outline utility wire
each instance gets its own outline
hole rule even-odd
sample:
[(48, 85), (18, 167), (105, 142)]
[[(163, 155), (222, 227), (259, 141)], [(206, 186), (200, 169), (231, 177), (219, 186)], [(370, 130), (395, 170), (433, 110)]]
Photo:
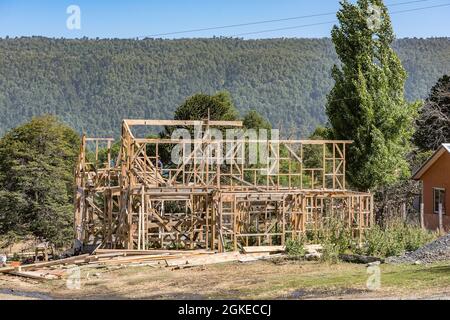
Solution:
[[(257, 21), (245, 23), (236, 24), (219, 26), (193, 29), (178, 31), (163, 33), (156, 34), (140, 37), (138, 38), (152, 38), (164, 36), (191, 33), (223, 29), (255, 25), (271, 23), (287, 21), (304, 19), (309, 18), (326, 16), (335, 15), (337, 12), (328, 12), (324, 13), (313, 14), (293, 17), (277, 19)], [(408, 1), (399, 3), (394, 3), (386, 6), (391, 7), (404, 5), (418, 3), (433, 1), (434, 0), (416, 0), (412, 1)]]
[[(237, 34), (230, 36), (231, 37), (237, 37), (246, 35), (250, 35), (264, 33), (279, 31), (285, 30), (296, 29), (318, 25), (330, 24), (339, 22), (338, 20), (335, 20), (331, 21), (323, 22), (312, 24), (298, 25), (296, 26), (286, 27), (274, 29), (260, 30), (262, 31), (249, 32)], [(407, 9), (404, 10), (391, 12), (390, 15), (398, 14), (403, 13), (423, 10), (450, 6), (450, 2), (445, 4), (438, 5), (423, 7), (419, 8)]]
[(229, 37), (237, 37), (247, 35), (264, 33), (278, 31), (294, 29), (296, 29), (313, 26), (322, 25), (326, 25), (336, 23), (339, 21), (337, 20), (331, 20), (333, 21), (328, 21), (316, 23), (300, 25), (288, 27), (283, 27), (281, 28), (264, 30), (253, 32), (240, 33), (240, 34), (232, 35)]

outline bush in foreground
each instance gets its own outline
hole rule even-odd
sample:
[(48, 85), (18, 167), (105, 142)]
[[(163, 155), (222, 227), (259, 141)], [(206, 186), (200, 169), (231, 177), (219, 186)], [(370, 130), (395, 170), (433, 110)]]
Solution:
[(407, 252), (414, 251), (426, 244), (437, 238), (437, 234), (423, 229), (415, 225), (408, 224), (400, 220), (396, 219), (387, 224), (384, 228), (377, 225), (365, 233), (365, 240), (362, 246), (355, 249), (356, 253), (370, 256), (383, 257), (397, 256)]

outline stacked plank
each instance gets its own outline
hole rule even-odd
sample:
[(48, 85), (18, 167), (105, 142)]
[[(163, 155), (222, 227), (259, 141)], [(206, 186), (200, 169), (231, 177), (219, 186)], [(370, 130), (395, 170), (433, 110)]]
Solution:
[(204, 250), (187, 251), (173, 250), (116, 250), (98, 249), (92, 255), (85, 254), (58, 260), (23, 265), (16, 267), (8, 267), (0, 268), (0, 273), (5, 273), (13, 275), (25, 277), (38, 280), (51, 279), (57, 279), (62, 277), (64, 272), (62, 273), (58, 269), (69, 268), (75, 266), (82, 266), (95, 268), (97, 267), (120, 266), (166, 266), (168, 260), (185, 259), (196, 256), (207, 255), (212, 255), (215, 253)]
[(59, 265), (75, 264), (75, 265), (79, 264), (84, 263), (89, 256), (89, 254), (83, 254), (85, 255), (76, 256), (63, 259), (36, 263), (23, 265), (16, 267), (6, 267), (0, 268), (0, 272), (29, 278), (38, 280), (51, 279), (57, 279), (62, 277), (62, 274), (59, 272), (55, 272), (52, 270), (47, 270), (44, 268), (53, 267)]
[[(178, 268), (184, 268), (231, 262), (249, 262), (253, 261), (271, 259), (283, 256), (285, 250), (285, 246), (264, 246), (260, 247), (243, 247), (243, 253), (236, 252), (220, 253), (204, 250), (127, 250), (105, 249), (97, 249), (91, 254), (84, 254), (63, 259), (24, 265), (17, 267), (8, 267), (0, 268), (0, 273), (4, 273), (40, 280), (61, 278), (65, 273), (64, 269), (70, 268), (76, 266), (91, 268), (100, 268), (112, 266), (123, 266), (127, 267), (136, 266), (146, 266)], [(310, 252), (315, 252), (321, 248), (309, 245), (307, 249)]]
[(116, 265), (139, 266), (147, 265), (148, 266), (159, 266), (157, 265), (165, 266), (167, 262), (165, 261), (198, 256), (213, 255), (214, 252), (203, 250), (184, 251), (182, 250), (117, 250), (99, 249), (90, 258), (89, 264), (102, 265)]

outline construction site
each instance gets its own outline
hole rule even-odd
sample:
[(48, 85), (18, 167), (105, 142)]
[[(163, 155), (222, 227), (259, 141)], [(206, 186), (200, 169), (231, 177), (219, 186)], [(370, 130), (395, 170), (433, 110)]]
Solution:
[[(373, 194), (350, 191), (346, 184), (346, 152), (352, 141), (279, 139), (274, 131), (269, 135), (244, 134), (243, 123), (234, 121), (123, 120), (120, 142), (116, 143), (110, 138), (95, 138), (82, 136), (75, 173), (74, 246), (69, 254), (56, 256), (43, 247), (29, 253), (35, 257), (33, 264), (14, 261), (0, 268), (0, 299), (202, 299), (315, 299), (337, 297), (348, 299), (401, 297), (410, 298), (440, 298), (448, 296), (448, 236), (436, 240), (411, 253), (385, 259), (383, 255), (369, 256), (350, 251), (346, 248), (338, 253), (339, 262), (330, 267), (330, 248), (315, 235), (329, 231), (331, 221), (339, 221), (339, 232), (344, 231), (349, 241), (359, 248), (367, 248), (367, 234), (375, 230)], [(371, 267), (382, 271), (384, 287), (380, 290), (371, 287), (367, 279)], [(149, 138), (148, 133), (162, 128), (172, 135), (168, 138), (161, 134), (156, 138)], [(231, 129), (236, 134), (219, 140), (222, 133)], [(295, 243), (303, 248), (295, 251)], [(257, 162), (253, 157), (256, 150)]]
[[(106, 249), (148, 250), (153, 249), (203, 249), (220, 252), (239, 250), (243, 247), (284, 245), (286, 241), (322, 229), (327, 218), (338, 218), (351, 230), (355, 238), (361, 238), (365, 230), (373, 226), (373, 196), (369, 193), (354, 192), (346, 188), (346, 148), (352, 141), (291, 140), (271, 139), (253, 141), (247, 136), (238, 135), (232, 139), (216, 140), (211, 132), (227, 129), (241, 129), (244, 125), (238, 121), (124, 120), (121, 129), (120, 151), (117, 159), (112, 159), (111, 150), (113, 139), (83, 137), (75, 174), (76, 188), (74, 223), (75, 243), (77, 248), (92, 247)], [(189, 133), (196, 129), (195, 135), (188, 139), (141, 138), (137, 133), (160, 126), (171, 128), (185, 128)], [(264, 165), (249, 164), (247, 155), (250, 144), (257, 142), (259, 152), (265, 155)], [(163, 150), (177, 146), (182, 159), (178, 164), (170, 163), (163, 156)], [(102, 147), (107, 149), (106, 161), (100, 162), (99, 151)]]

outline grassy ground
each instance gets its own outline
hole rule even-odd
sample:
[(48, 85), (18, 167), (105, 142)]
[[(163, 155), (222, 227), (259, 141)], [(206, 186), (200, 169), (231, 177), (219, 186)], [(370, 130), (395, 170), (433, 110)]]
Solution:
[(316, 262), (300, 262), (280, 260), (275, 262), (263, 261), (247, 264), (233, 263), (181, 270), (173, 270), (166, 268), (142, 267), (132, 267), (113, 270), (103, 269), (81, 269), (81, 289), (67, 289), (66, 279), (40, 282), (4, 275), (0, 276), (0, 299), (9, 298), (99, 299), (311, 299), (420, 299), (424, 298), (441, 299), (450, 299), (450, 262), (428, 265), (381, 265), (381, 287), (377, 290), (369, 290), (366, 285), (369, 275), (366, 266), (347, 264), (328, 265)]

